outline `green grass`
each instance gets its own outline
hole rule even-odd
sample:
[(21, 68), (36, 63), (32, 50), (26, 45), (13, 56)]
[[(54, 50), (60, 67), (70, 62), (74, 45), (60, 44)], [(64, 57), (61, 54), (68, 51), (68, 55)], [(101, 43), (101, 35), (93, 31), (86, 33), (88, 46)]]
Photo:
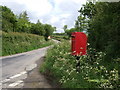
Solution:
[(43, 36), (39, 36), (37, 35), (24, 33), (12, 32), (9, 33), (1, 32), (0, 33), (2, 33), (2, 56), (10, 55), (24, 52), (40, 48), (48, 46), (52, 44), (54, 42), (50, 41), (45, 41)]
[[(71, 52), (71, 48), (69, 41), (64, 41), (59, 44), (54, 46), (53, 48), (48, 50), (45, 60), (45, 61), (40, 70), (43, 74), (49, 75), (53, 77), (55, 81), (60, 83), (62, 88), (117, 88), (119, 84), (118, 69), (118, 64), (116, 64), (116, 65), (108, 62), (110, 66), (108, 66), (113, 68), (108, 68), (108, 67), (107, 63), (106, 66), (102, 61), (105, 54), (101, 52), (96, 52), (94, 56), (92, 53), (90, 53), (94, 51), (90, 48), (88, 51), (88, 55), (84, 56), (81, 56), (79, 60), (80, 62), (79, 72), (76, 71), (76, 65), (77, 61), (75, 57), (70, 54)], [(115, 60), (114, 60), (115, 63), (117, 61)], [(118, 61), (120, 60), (118, 59), (116, 60)]]

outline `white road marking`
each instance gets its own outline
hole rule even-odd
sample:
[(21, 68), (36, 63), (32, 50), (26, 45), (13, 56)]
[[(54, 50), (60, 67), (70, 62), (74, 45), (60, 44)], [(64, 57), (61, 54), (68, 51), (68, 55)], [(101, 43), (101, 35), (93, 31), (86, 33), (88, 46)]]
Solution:
[(18, 77), (27, 73), (28, 72), (24, 71), (11, 77), (8, 78), (10, 79), (6, 79), (2, 81), (0, 81), (2, 83), (4, 83), (10, 81), (10, 80)]
[(19, 74), (17, 74), (9, 78), (11, 79), (15, 78), (27, 73), (25, 70), (24, 72), (22, 72)]
[(21, 80), (16, 82), (8, 85), (10, 86), (8, 87), (14, 87), (20, 84), (21, 83), (23, 83), (23, 81)]
[(6, 80), (1, 81), (2, 83), (10, 81), (10, 79), (4, 79)]
[[(23, 75), (27, 73), (27, 71), (29, 71), (35, 68), (36, 66), (37, 68), (37, 64), (33, 64), (28, 67), (26, 67), (26, 71), (24, 71), (20, 73), (13, 76), (9, 77), (9, 79), (4, 79), (6, 80), (1, 81), (1, 85), (0, 85), (1, 87), (2, 83), (5, 83), (11, 80), (12, 79), (19, 77), (22, 75)], [(24, 81), (20, 80), (16, 82), (8, 85), (10, 87), (14, 87), (20, 84), (20, 83), (24, 83), (22, 82)]]

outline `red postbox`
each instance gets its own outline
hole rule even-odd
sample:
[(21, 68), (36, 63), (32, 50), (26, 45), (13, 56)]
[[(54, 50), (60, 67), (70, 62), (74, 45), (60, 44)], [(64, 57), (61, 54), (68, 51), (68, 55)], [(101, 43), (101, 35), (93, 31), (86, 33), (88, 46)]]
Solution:
[(86, 55), (87, 43), (87, 37), (85, 33), (81, 32), (73, 32), (71, 36), (72, 37), (71, 41), (72, 39), (72, 53), (70, 54), (77, 56), (81, 55), (79, 56), (83, 55)]

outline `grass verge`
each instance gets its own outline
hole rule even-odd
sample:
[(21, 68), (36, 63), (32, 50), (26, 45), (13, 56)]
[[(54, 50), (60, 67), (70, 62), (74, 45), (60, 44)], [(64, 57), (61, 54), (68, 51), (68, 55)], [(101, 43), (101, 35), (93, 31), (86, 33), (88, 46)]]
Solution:
[[(119, 86), (118, 68), (118, 65), (120, 65), (116, 62), (120, 61), (119, 57), (117, 60), (113, 60), (113, 63), (109, 63), (109, 66), (107, 62), (106, 65), (103, 61), (103, 56), (104, 58), (105, 53), (101, 52), (97, 52), (93, 53), (94, 50), (90, 48), (88, 50), (88, 55), (84, 56), (81, 56), (79, 60), (80, 61), (80, 65), (77, 70), (76, 67), (76, 65), (78, 61), (74, 56), (71, 56), (70, 51), (70, 45), (69, 41), (65, 41), (61, 43), (48, 50), (45, 60), (44, 64), (41, 66), (40, 71), (42, 73), (54, 77), (54, 79), (53, 81), (58, 83), (61, 84), (62, 89), (63, 88), (118, 88)], [(79, 72), (76, 71), (79, 70)]]

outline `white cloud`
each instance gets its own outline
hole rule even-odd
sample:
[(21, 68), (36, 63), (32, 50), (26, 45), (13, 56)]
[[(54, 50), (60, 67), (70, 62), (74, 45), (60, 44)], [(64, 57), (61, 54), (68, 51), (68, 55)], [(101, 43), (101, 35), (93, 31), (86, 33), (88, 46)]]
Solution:
[(51, 18), (47, 21), (50, 23), (54, 24), (54, 23), (63, 21), (69, 17), (71, 15), (69, 14), (61, 14), (59, 15), (51, 15)]
[[(37, 16), (42, 16), (47, 14), (50, 13), (53, 8), (52, 5), (47, 1), (49, 0), (4, 0), (4, 3), (2, 0), (2, 4), (5, 5), (7, 4), (8, 6), (8, 2), (10, 7), (10, 3), (12, 6), (12, 3), (17, 2), (17, 4), (21, 5), (25, 5), (27, 7), (23, 9), (31, 12), (35, 12)], [(19, 9), (23, 7), (18, 7), (20, 8), (16, 8)], [(14, 5), (13, 4), (13, 6), (14, 6)]]
[(64, 25), (68, 25), (68, 29), (69, 28), (74, 26), (74, 22), (78, 15), (79, 14), (78, 11), (80, 9), (81, 5), (85, 3), (87, 1), (85, 0), (4, 0), (3, 2), (2, 0), (2, 5), (6, 5), (7, 6), (13, 10), (15, 14), (17, 14), (21, 13), (21, 12), (26, 10), (28, 12), (28, 16), (29, 16), (31, 21), (34, 22), (36, 22), (39, 18), (41, 22), (46, 23), (52, 24), (52, 25), (57, 27), (58, 32), (62, 32), (63, 31), (62, 29)]
[(52, 24), (58, 22), (59, 21), (59, 17), (53, 16), (52, 16), (50, 20), (50, 21)]
[(29, 5), (28, 3), (27, 6), (29, 9), (29, 10), (36, 11), (38, 16), (42, 16), (50, 13), (53, 7), (52, 6), (47, 0), (36, 0), (33, 2), (32, 2), (29, 0), (27, 1), (29, 1)]
[(71, 15), (69, 14), (61, 14), (60, 17), (67, 18)]
[(85, 4), (87, 0), (72, 0), (73, 2), (78, 3)]

